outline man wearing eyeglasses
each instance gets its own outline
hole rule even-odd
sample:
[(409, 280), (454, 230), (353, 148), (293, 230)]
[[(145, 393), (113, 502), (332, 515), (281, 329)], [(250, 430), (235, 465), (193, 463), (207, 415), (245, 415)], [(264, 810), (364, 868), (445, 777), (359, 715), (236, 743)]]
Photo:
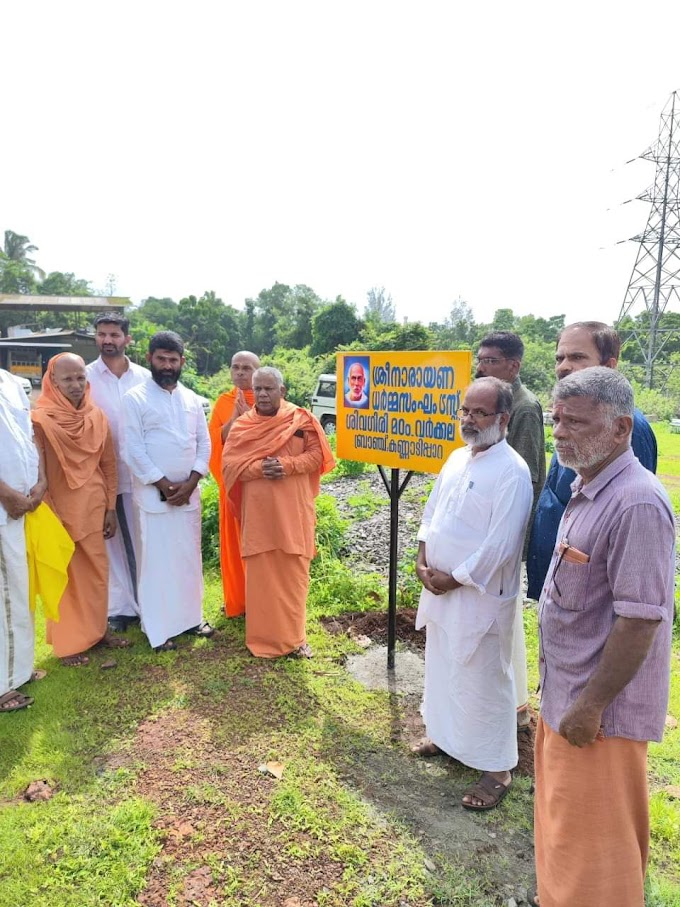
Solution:
[[(546, 464), (544, 430), (542, 408), (536, 396), (523, 385), (519, 375), (524, 352), (524, 344), (517, 334), (507, 331), (498, 331), (485, 335), (478, 348), (476, 377), (492, 376), (512, 384), (513, 404), (507, 432), (507, 443), (527, 462), (531, 475), (533, 494), (532, 517), (546, 478)], [(526, 647), (523, 620), (524, 593), (520, 588), (517, 600), (513, 641), (513, 664), (516, 688), (517, 723), (518, 729), (528, 731), (530, 724), (530, 717), (528, 709), (528, 683), (526, 661)], [(528, 532), (523, 549), (523, 560), (527, 560)]]
[(418, 537), (419, 545), (415, 570), (423, 586), (415, 627), (427, 626), (424, 697), (422, 711), (428, 737), (413, 751), (420, 756), (431, 756), (443, 752), (482, 773), (480, 779), (463, 793), (462, 806), (470, 810), (488, 810), (499, 804), (508, 791), (518, 756), (515, 711), (515, 689), (511, 657), (515, 604), (520, 582), (522, 543), (532, 503), (531, 476), (526, 462), (507, 444), (506, 435), (513, 399), (511, 386), (495, 377), (477, 378), (467, 390), (459, 414), (461, 436), (468, 446), (453, 452), (442, 469), (425, 508)]
[(634, 407), (630, 382), (612, 368), (590, 367), (564, 377), (555, 387), (553, 408), (555, 449), (560, 465), (577, 473), (560, 526), (539, 605), (541, 704), (535, 747), (535, 839), (538, 892), (528, 900), (539, 907), (575, 907), (588, 904), (644, 907), (644, 879), (649, 843), (649, 818), (646, 762), (648, 741), (661, 741), (668, 703), (675, 562), (675, 526), (672, 508), (662, 485), (637, 459), (631, 447)]

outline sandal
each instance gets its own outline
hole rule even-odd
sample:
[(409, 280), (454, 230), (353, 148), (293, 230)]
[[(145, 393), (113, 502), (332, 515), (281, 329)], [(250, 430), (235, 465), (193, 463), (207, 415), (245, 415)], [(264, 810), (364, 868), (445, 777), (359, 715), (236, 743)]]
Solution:
[(154, 652), (158, 653), (163, 652), (173, 651), (177, 649), (177, 645), (172, 639), (168, 639), (166, 642), (161, 645), (154, 648)]
[(484, 772), (480, 778), (476, 783), (465, 790), (463, 797), (473, 797), (482, 801), (482, 805), (477, 805), (460, 801), (463, 808), (473, 811), (486, 811), (494, 808), (499, 805), (508, 792), (512, 784), (512, 780), (506, 785), (492, 777), (489, 773)]
[(209, 638), (213, 636), (216, 630), (206, 621), (203, 621), (202, 623), (185, 631), (187, 634), (205, 638)]
[(97, 645), (110, 649), (125, 648), (131, 647), (133, 644), (130, 640), (116, 637), (111, 635), (110, 631), (107, 631)]
[(29, 677), (29, 682), (38, 681), (44, 679), (47, 675), (47, 671), (40, 669), (36, 669), (38, 670), (33, 671), (30, 678)]
[(82, 654), (77, 654), (60, 658), (60, 661), (63, 666), (70, 667), (84, 666), (89, 664), (89, 659), (86, 655)]
[(0, 697), (0, 712), (8, 712), (23, 709), (33, 704), (34, 699), (14, 690), (12, 690)]
[(420, 743), (412, 747), (411, 751), (414, 755), (425, 758), (440, 755), (445, 755), (444, 751), (427, 738), (423, 738)]
[(527, 898), (528, 904), (532, 907), (540, 907), (539, 897), (537, 893), (537, 889), (530, 889), (527, 894)]
[(311, 659), (313, 656), (313, 652), (311, 648), (307, 643), (304, 643), (290, 653), (290, 657), (298, 659)]

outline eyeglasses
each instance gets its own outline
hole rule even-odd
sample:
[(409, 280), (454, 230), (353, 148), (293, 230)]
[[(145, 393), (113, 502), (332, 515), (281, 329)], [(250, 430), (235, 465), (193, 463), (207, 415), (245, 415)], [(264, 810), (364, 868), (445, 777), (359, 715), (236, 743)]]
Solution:
[(477, 357), (476, 361), (478, 365), (494, 365), (502, 361), (509, 361), (511, 357)]
[(500, 414), (497, 412), (488, 413), (480, 409), (475, 409), (471, 410), (466, 407), (462, 407), (457, 410), (457, 414), (460, 419), (468, 418), (468, 416), (472, 417), (475, 421), (479, 419), (486, 418), (490, 416), (494, 416)]

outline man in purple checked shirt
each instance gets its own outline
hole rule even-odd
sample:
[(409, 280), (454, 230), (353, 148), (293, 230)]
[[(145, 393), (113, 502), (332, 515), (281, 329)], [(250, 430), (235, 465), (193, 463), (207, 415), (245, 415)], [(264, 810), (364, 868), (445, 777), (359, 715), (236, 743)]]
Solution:
[(561, 464), (576, 471), (577, 477), (558, 530), (557, 542), (539, 604), (541, 709), (536, 738), (535, 838), (538, 891), (529, 901), (542, 907), (584, 907), (588, 905), (644, 906), (644, 875), (650, 838), (646, 762), (648, 741), (661, 741), (668, 702), (675, 563), (675, 526), (671, 505), (661, 483), (636, 458), (630, 446), (634, 405), (629, 381), (613, 369), (594, 366), (564, 377), (555, 388), (553, 409), (555, 448)]

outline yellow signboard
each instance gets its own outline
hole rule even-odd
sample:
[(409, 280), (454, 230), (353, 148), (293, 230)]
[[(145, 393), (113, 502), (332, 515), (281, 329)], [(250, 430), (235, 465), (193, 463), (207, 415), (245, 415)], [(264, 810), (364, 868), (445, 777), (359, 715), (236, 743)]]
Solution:
[(463, 394), (471, 379), (471, 351), (436, 351), (372, 352), (337, 353), (337, 454), (344, 459), (373, 463), (394, 468), (438, 473), (452, 450), (465, 444), (459, 436), (458, 412)]

